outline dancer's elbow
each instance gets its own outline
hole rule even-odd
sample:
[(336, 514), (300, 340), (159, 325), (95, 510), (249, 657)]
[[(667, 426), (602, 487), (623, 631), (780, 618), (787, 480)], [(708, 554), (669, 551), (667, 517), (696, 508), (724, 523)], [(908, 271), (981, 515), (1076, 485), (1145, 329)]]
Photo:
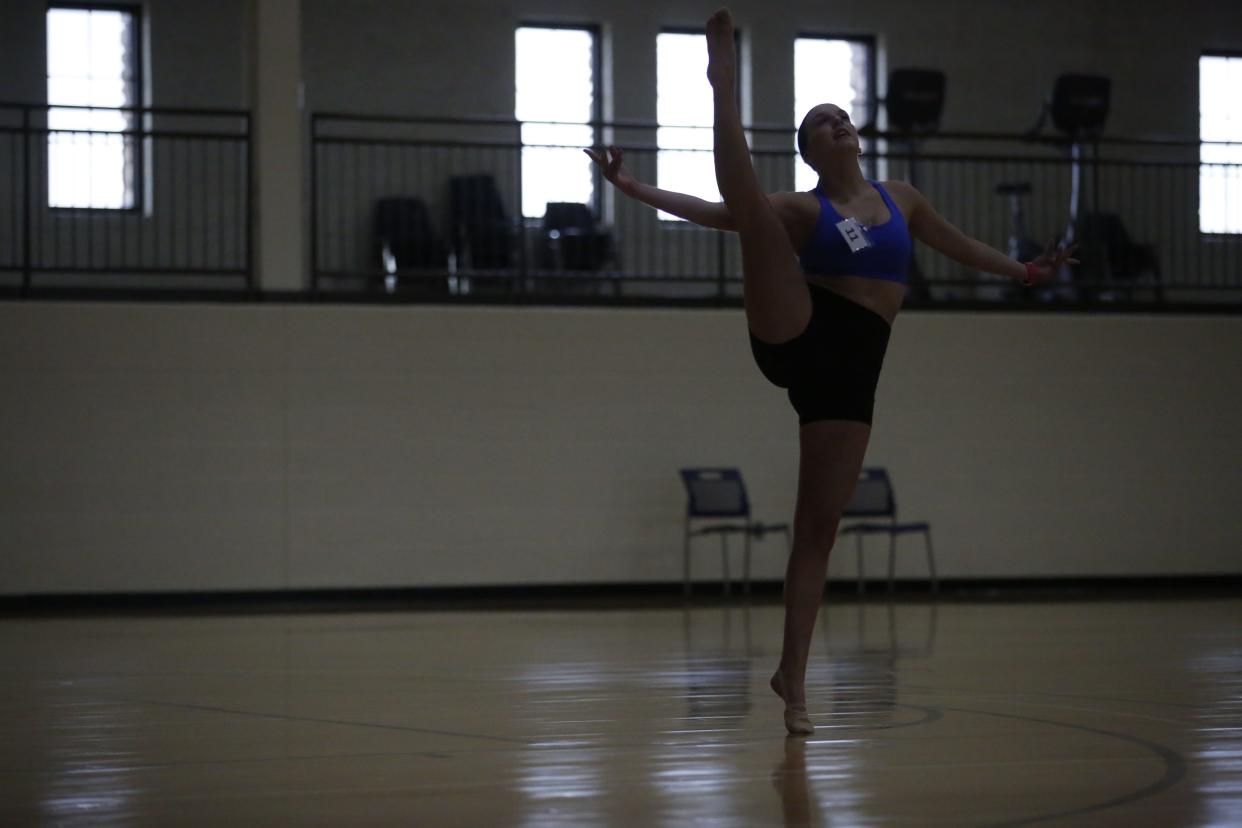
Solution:
[(713, 214), (713, 222), (709, 226), (722, 231), (737, 232), (737, 225), (732, 214), (722, 202), (719, 206), (720, 209)]
[(700, 226), (710, 229), (715, 229), (725, 231), (736, 231), (736, 224), (732, 215), (725, 204), (721, 202), (704, 202), (692, 214), (688, 213), (682, 217)]

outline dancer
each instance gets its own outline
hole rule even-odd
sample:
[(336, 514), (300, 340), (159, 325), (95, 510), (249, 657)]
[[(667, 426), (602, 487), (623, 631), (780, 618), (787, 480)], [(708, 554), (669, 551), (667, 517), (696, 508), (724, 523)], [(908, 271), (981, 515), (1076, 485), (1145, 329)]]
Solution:
[(1049, 249), (1033, 262), (1021, 263), (952, 227), (913, 186), (898, 181), (876, 182), (865, 179), (859, 166), (859, 136), (847, 113), (833, 104), (816, 105), (805, 117), (797, 133), (800, 156), (820, 174), (814, 192), (765, 194), (759, 187), (737, 110), (734, 29), (730, 11), (721, 8), (707, 21), (708, 77), (713, 91), (715, 173), (723, 204), (638, 183), (623, 165), (620, 149), (586, 150), (611, 182), (629, 197), (704, 226), (738, 232), (742, 251), (744, 305), (753, 356), (766, 379), (786, 390), (799, 419), (799, 475), (792, 550), (784, 582), (785, 621), (781, 661), (769, 684), (785, 703), (785, 724), (790, 734), (810, 734), (814, 730), (806, 709), (805, 676), (811, 639), (841, 515), (855, 488), (871, 431), (874, 397), (891, 329), (903, 299), (912, 237), (969, 267), (1014, 278), (1029, 286), (1051, 279), (1075, 249)]

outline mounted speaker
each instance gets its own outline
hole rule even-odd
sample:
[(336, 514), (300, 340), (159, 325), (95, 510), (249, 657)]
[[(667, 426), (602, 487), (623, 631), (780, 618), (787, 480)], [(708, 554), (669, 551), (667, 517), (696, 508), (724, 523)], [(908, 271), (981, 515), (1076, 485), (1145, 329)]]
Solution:
[(1057, 77), (1051, 101), (1051, 114), (1054, 126), (1059, 130), (1074, 138), (1097, 137), (1102, 133), (1108, 114), (1110, 101), (1111, 81), (1108, 77), (1076, 74), (1068, 74)]
[(945, 73), (936, 70), (907, 68), (894, 70), (890, 74), (885, 105), (890, 131), (921, 135), (926, 135), (938, 131), (944, 103), (945, 89)]

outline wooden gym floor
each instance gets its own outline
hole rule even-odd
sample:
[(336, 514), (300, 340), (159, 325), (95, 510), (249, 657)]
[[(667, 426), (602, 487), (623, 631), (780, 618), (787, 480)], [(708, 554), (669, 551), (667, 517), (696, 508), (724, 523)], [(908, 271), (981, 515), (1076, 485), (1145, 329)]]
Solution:
[(783, 611), (777, 601), (603, 610), (536, 609), (220, 616), (0, 618), (0, 824), (180, 826), (904, 826), (1242, 826), (1242, 598), (1015, 603), (829, 598), (821, 611), (808, 677), (809, 710), (818, 732), (806, 739), (785, 736), (781, 703), (766, 685), (779, 656)]

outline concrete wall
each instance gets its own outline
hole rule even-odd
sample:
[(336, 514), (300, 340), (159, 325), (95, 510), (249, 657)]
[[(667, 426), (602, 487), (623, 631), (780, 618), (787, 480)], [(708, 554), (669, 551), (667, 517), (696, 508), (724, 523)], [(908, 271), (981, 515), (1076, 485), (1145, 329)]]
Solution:
[[(12, 303), (0, 306), (0, 506), (0, 593), (21, 593), (678, 581), (684, 496), (676, 469), (691, 465), (737, 465), (746, 477), (758, 518), (790, 520), (796, 491), (797, 421), (782, 392), (766, 384), (752, 364), (741, 311), (76, 304)], [(1047, 316), (911, 313), (898, 319), (881, 382), (868, 462), (891, 470), (903, 519), (930, 521), (942, 577), (1155, 575), (1238, 573), (1242, 452), (1236, 429), (1242, 417), (1242, 321), (1231, 317)], [(784, 546), (778, 538), (756, 546), (755, 577), (782, 577)], [(919, 539), (901, 542), (899, 576), (925, 574)], [(712, 541), (701, 541), (695, 573), (718, 577), (720, 558)], [(831, 577), (854, 574), (853, 543), (833, 555)], [(885, 542), (872, 538), (871, 573), (883, 572)]]
[[(245, 222), (247, 193), (245, 123), (234, 117), (192, 117), (165, 114), (146, 119), (148, 130), (180, 133), (149, 138), (136, 147), (141, 168), (142, 211), (128, 213), (48, 210), (42, 194), (47, 192), (45, 142), (32, 138), (24, 150), (17, 135), (0, 135), (0, 169), (0, 263), (16, 264), (21, 251), (22, 182), (14, 172), (19, 159), (29, 159), (33, 265), (43, 268), (111, 267), (118, 271), (111, 274), (44, 275), (39, 284), (160, 285), (168, 276), (147, 277), (124, 273), (125, 266), (226, 271), (246, 268)], [(141, 105), (164, 108), (251, 109), (249, 88), (251, 68), (247, 57), (250, 27), (247, 0), (221, 0), (207, 4), (187, 0), (146, 0), (135, 4), (143, 10)], [(0, 102), (37, 103), (47, 100), (45, 2), (6, 0), (0, 8)], [(192, 286), (219, 285), (220, 277), (179, 277), (176, 283)], [(15, 111), (0, 110), (3, 126), (21, 126), (21, 116)], [(20, 272), (0, 273), (0, 283), (18, 284)], [(34, 110), (31, 123), (36, 127), (47, 124), (42, 112)], [(214, 133), (225, 138), (188, 137), (186, 133)]]
[[(247, 45), (249, 41), (248, 0), (214, 0), (209, 5), (191, 0), (137, 0), (132, 4), (142, 7), (144, 19), (143, 46), (146, 105), (166, 107), (246, 108), (249, 104)], [(6, 0), (0, 10), (0, 101), (39, 102), (47, 99), (45, 14), (49, 4), (43, 0)]]
[[(928, 66), (943, 69), (950, 80), (943, 125), (954, 130), (1019, 130), (1029, 125), (1057, 75), (1072, 71), (1107, 73), (1114, 77), (1114, 102), (1108, 128), (1122, 134), (1157, 132), (1195, 138), (1198, 130), (1197, 61), (1203, 49), (1242, 49), (1242, 9), (1210, 0), (1197, 0), (1175, 5), (1117, 0), (953, 0), (934, 4), (913, 0), (876, 0), (867, 3), (825, 4), (816, 2), (739, 0), (729, 4), (747, 41), (754, 75), (753, 120), (759, 124), (787, 125), (792, 119), (792, 41), (799, 33), (866, 34), (878, 37), (882, 78), (892, 66)], [(520, 0), (500, 5), (479, 0), (405, 3), (383, 0), (303, 0), (303, 16), (308, 107), (322, 110), (513, 117), (513, 29), (522, 22), (599, 24), (614, 67), (604, 93), (617, 120), (655, 120), (655, 35), (665, 26), (701, 26), (713, 7), (683, 0), (619, 4), (602, 0)]]

